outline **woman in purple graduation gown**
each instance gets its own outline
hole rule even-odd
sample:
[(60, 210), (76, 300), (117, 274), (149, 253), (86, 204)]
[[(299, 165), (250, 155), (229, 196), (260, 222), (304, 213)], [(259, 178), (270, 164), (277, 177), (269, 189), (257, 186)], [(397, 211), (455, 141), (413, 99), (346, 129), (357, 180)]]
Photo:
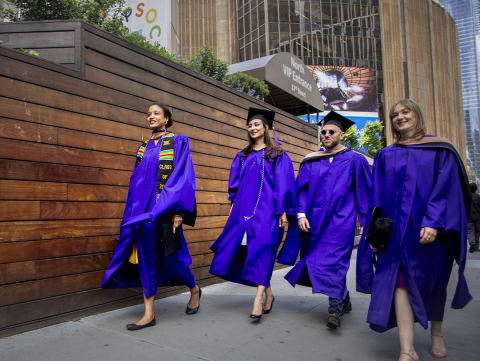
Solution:
[(155, 325), (154, 308), (154, 298), (158, 285), (185, 285), (190, 288), (191, 298), (186, 311), (187, 315), (198, 312), (201, 293), (189, 268), (192, 261), (185, 240), (181, 226), (182, 222), (193, 226), (195, 219), (195, 173), (189, 149), (189, 139), (182, 135), (174, 134), (165, 130), (173, 124), (171, 112), (167, 106), (161, 103), (153, 103), (146, 114), (149, 126), (153, 131), (151, 138), (140, 146), (137, 152), (136, 162), (130, 181), (124, 213), (117, 245), (100, 287), (106, 288), (143, 287), (145, 314), (137, 323), (127, 325), (128, 330), (136, 330)]
[[(442, 323), (447, 294), (447, 286), (455, 259), (458, 265), (458, 282), (451, 307), (456, 309), (464, 307), (471, 299), (464, 276), (466, 256), (467, 209), (469, 201), (469, 191), (463, 164), (454, 147), (447, 139), (426, 135), (425, 123), (419, 106), (411, 100), (406, 99), (398, 102), (392, 107), (389, 114), (394, 144), (377, 152), (373, 168), (372, 185), (373, 190), (369, 204), (368, 223), (374, 207), (381, 207), (382, 217), (393, 220), (389, 233), (387, 247), (380, 250), (371, 248), (363, 236), (359, 245), (357, 259), (357, 291), (372, 294), (367, 320), (374, 331), (382, 332), (398, 325), (401, 352), (399, 360), (419, 360), (414, 348), (414, 322), (418, 321), (426, 330), (431, 320), (431, 354), (435, 357), (446, 357), (446, 350), (442, 335)], [(374, 268), (372, 252), (376, 252), (376, 265)]]
[(250, 318), (260, 318), (263, 313), (269, 313), (272, 308), (274, 297), (271, 290), (270, 282), (278, 248), (284, 233), (284, 226), (288, 223), (287, 218), (296, 216), (296, 191), (293, 165), (287, 153), (274, 143), (268, 134), (268, 126), (271, 130), (275, 113), (259, 109), (250, 108), (247, 120), (248, 132), (248, 145), (236, 155), (232, 163), (229, 180), (229, 199), (232, 203), (231, 212), (223, 232), (211, 248), (215, 253), (210, 272), (227, 280), (258, 288)]

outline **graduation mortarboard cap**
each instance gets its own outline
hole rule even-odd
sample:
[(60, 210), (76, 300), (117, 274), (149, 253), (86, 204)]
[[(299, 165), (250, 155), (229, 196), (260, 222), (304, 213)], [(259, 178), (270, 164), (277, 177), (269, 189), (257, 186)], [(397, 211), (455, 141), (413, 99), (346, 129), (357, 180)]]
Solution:
[(249, 110), (247, 120), (247, 126), (252, 119), (258, 119), (262, 120), (265, 124), (268, 124), (268, 129), (272, 129), (275, 113), (274, 111), (270, 111), (262, 109), (254, 108), (249, 108)]
[(327, 124), (334, 125), (340, 128), (342, 132), (344, 132), (356, 123), (343, 116), (339, 114), (334, 111), (330, 111), (317, 125), (322, 125), (322, 127)]

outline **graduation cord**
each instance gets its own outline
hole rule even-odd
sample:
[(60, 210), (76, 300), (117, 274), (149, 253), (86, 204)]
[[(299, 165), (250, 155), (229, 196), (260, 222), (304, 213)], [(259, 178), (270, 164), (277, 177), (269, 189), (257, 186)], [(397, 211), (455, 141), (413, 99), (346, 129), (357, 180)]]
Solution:
[(265, 149), (262, 153), (262, 176), (261, 181), (260, 188), (257, 201), (253, 212), (252, 215), (248, 216), (244, 216), (245, 221), (249, 220), (251, 218), (255, 215), (256, 211), (260, 198), (262, 190), (264, 179), (264, 174), (265, 156)]
[(142, 291), (139, 291), (125, 285), (117, 280), (113, 277), (112, 278), (113, 280), (124, 287), (138, 293), (144, 293), (143, 289)]

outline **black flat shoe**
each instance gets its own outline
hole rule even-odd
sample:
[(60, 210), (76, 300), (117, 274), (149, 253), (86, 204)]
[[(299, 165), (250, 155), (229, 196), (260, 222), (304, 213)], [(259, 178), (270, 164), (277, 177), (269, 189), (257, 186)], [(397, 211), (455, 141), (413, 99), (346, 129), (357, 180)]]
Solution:
[(199, 286), (199, 303), (198, 307), (194, 308), (189, 308), (187, 304), (186, 312), (184, 312), (188, 315), (192, 315), (197, 313), (200, 307), (200, 300), (202, 293), (202, 291)]
[(272, 310), (274, 301), (275, 301), (275, 297), (273, 295), (273, 298), (270, 309), (266, 310), (263, 310), (263, 314), (269, 314), (271, 311)]
[(132, 331), (140, 330), (144, 328), (154, 326), (156, 325), (156, 321), (155, 316), (150, 322), (144, 325), (131, 324), (127, 324), (126, 326), (127, 330)]

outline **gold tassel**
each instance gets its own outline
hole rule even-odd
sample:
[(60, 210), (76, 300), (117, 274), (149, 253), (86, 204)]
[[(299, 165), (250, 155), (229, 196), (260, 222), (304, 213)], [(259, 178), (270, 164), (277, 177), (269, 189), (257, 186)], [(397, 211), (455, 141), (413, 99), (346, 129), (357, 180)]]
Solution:
[(132, 252), (129, 258), (129, 262), (133, 264), (138, 264), (138, 257), (136, 243), (135, 241), (133, 247)]

